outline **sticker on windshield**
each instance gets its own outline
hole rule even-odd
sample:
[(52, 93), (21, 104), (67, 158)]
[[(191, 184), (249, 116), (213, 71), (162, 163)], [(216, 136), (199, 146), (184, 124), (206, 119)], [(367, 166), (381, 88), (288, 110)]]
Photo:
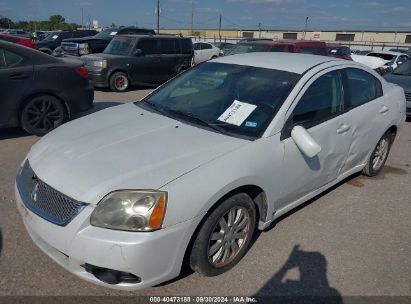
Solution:
[(58, 38), (58, 35), (53, 35), (52, 38), (54, 40)]
[(245, 127), (250, 127), (254, 128), (257, 127), (257, 122), (250, 121), (246, 121), (245, 123)]
[(256, 108), (258, 106), (250, 104), (238, 101), (239, 100), (234, 100), (233, 104), (228, 108), (226, 110), (218, 119), (218, 121), (220, 121), (239, 126), (243, 123)]
[(117, 34), (117, 32), (111, 32), (110, 35), (113, 36)]

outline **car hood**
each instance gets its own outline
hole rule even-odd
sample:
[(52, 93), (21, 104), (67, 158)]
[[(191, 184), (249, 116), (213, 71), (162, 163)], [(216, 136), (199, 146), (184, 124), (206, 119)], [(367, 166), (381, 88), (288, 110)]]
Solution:
[(406, 91), (411, 92), (411, 76), (398, 75), (391, 73), (383, 76), (383, 79), (384, 77), (386, 81), (396, 84), (400, 86)]
[(143, 109), (133, 104), (127, 104), (107, 109), (65, 124), (47, 135), (31, 148), (28, 159), (37, 177), (64, 194), (79, 201), (96, 204), (107, 194), (115, 190), (124, 189), (158, 189), (175, 179), (229, 152), (252, 142), (247, 140), (231, 137), (169, 118)]

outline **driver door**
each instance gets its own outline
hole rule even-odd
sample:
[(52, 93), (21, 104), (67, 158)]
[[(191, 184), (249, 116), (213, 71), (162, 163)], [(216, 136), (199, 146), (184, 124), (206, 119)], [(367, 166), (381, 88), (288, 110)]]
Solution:
[[(331, 182), (337, 178), (345, 162), (351, 141), (350, 121), (349, 112), (345, 112), (342, 79), (342, 73), (337, 70), (326, 73), (309, 82), (296, 99), (296, 101), (287, 114), (288, 118), (281, 136), (281, 141), (284, 148), (283, 175), (283, 186), (281, 199), (276, 208), (281, 209), (294, 201)], [(304, 127), (321, 147), (321, 153), (311, 158), (307, 156), (300, 150), (291, 137), (292, 128), (298, 125)]]

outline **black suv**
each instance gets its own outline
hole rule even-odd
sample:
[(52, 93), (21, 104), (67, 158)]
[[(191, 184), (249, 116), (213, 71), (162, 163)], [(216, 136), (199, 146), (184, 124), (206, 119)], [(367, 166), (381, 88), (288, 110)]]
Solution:
[(130, 85), (146, 85), (159, 84), (164, 82), (190, 67), (194, 53), (191, 39), (177, 36), (155, 35), (156, 36), (130, 35), (121, 35), (113, 38), (103, 53), (87, 55), (81, 57), (89, 71), (89, 77), (93, 82), (95, 87), (108, 87), (113, 91), (122, 92), (127, 90)]
[(98, 32), (95, 30), (74, 30), (72, 31), (60, 31), (52, 32), (47, 35), (44, 40), (41, 41), (36, 43), (37, 48), (41, 51), (43, 52), (51, 55), (54, 50), (58, 47), (59, 47), (63, 39), (72, 38), (80, 38), (82, 37), (95, 35)]
[(97, 53), (102, 53), (107, 46), (115, 35), (127, 35), (131, 34), (138, 35), (155, 35), (155, 31), (151, 29), (138, 28), (134, 27), (123, 27), (119, 28), (109, 28), (102, 31), (94, 36), (88, 37), (69, 39), (64, 39), (60, 47), (56, 49), (53, 53), (53, 55), (58, 56), (80, 56), (88, 54)]

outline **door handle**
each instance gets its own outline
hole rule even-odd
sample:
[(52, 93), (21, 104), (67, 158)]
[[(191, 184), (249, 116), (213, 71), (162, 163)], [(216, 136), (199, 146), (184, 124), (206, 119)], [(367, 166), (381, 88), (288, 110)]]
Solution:
[(389, 108), (387, 106), (383, 106), (379, 111), (380, 115), (381, 114), (385, 113), (389, 111)]
[(28, 74), (17, 73), (15, 74), (10, 75), (10, 78), (14, 80), (19, 80), (26, 79), (30, 77)]
[(346, 133), (346, 132), (350, 130), (350, 126), (349, 126), (345, 124), (343, 125), (338, 129), (337, 128), (337, 133), (340, 134)]

